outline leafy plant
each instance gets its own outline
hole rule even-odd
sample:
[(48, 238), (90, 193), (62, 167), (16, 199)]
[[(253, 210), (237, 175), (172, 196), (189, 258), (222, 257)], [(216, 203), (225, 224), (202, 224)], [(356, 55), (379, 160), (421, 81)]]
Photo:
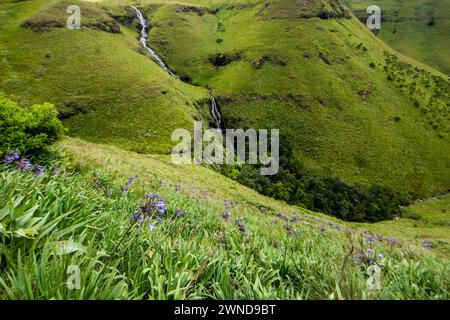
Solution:
[(64, 133), (64, 129), (57, 117), (57, 112), (55, 108), (52, 104), (46, 103), (39, 105), (33, 105), (29, 108), (21, 107), (15, 102), (7, 98), (4, 94), (0, 93), (0, 154), (13, 150), (21, 153), (28, 152), (37, 152), (42, 150), (49, 144), (55, 141)]

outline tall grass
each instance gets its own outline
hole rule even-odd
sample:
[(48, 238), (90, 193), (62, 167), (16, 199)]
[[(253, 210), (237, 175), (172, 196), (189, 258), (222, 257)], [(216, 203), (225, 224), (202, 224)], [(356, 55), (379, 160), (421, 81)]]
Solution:
[[(64, 171), (58, 175), (47, 174), (39, 176), (2, 167), (0, 174), (0, 208), (2, 223), (0, 258), (0, 298), (5, 299), (278, 299), (448, 299), (450, 266), (447, 260), (442, 260), (431, 255), (426, 256), (407, 248), (382, 244), (371, 246), (373, 250), (384, 255), (385, 263), (382, 267), (382, 289), (377, 291), (368, 289), (366, 267), (354, 265), (352, 256), (357, 248), (365, 250), (369, 247), (360, 233), (353, 230), (329, 228), (324, 229), (313, 220), (287, 221), (278, 217), (254, 213), (249, 206), (235, 206), (230, 219), (224, 220), (220, 214), (224, 209), (223, 204), (206, 196), (194, 196), (161, 184), (156, 178), (136, 182), (127, 193), (122, 192), (122, 183), (105, 172), (92, 170)], [(162, 222), (152, 232), (145, 223), (139, 228), (130, 218), (142, 195), (157, 191), (169, 205)], [(81, 277), (81, 289), (69, 289), (70, 266), (78, 266)], [(25, 217), (39, 221), (26, 232), (16, 233)], [(175, 212), (180, 208), (186, 211), (186, 215), (178, 216)]]

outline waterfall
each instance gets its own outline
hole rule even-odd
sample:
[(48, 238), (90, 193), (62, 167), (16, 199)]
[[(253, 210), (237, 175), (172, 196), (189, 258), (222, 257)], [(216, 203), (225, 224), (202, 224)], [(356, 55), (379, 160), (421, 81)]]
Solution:
[(136, 7), (132, 6), (132, 7), (136, 12), (139, 22), (142, 28), (141, 29), (141, 34), (140, 41), (143, 46), (153, 57), (161, 67), (164, 70), (170, 75), (174, 77), (177, 77), (166, 65), (156, 52), (149, 47), (148, 46), (148, 40), (147, 27), (148, 27), (147, 23), (140, 10), (139, 11)]
[(215, 99), (212, 95), (210, 99), (211, 103), (211, 113), (213, 117), (216, 127), (219, 133), (222, 134), (222, 121), (220, 113), (217, 107), (217, 104)]
[[(137, 17), (141, 26), (141, 34), (140, 41), (143, 47), (150, 53), (160, 66), (164, 70), (173, 77), (178, 78), (173, 71), (169, 69), (163, 61), (154, 50), (148, 47), (148, 38), (147, 29), (148, 25), (143, 15), (140, 10), (133, 6), (131, 7), (136, 11)], [(210, 98), (211, 109), (211, 113), (215, 123), (217, 129), (220, 134), (223, 134), (222, 125), (222, 120), (221, 115), (217, 107), (216, 99), (212, 96)]]

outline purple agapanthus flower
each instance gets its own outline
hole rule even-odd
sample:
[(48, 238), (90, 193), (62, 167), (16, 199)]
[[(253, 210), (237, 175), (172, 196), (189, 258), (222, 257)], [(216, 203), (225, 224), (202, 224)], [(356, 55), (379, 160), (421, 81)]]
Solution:
[(24, 159), (17, 161), (16, 166), (17, 164), (17, 168), (21, 171), (29, 171), (31, 168), (31, 162), (27, 159)]
[(39, 176), (43, 175), (45, 172), (45, 168), (43, 166), (37, 165), (33, 165), (31, 169), (31, 171), (35, 174)]
[(369, 244), (375, 244), (379, 241), (378, 240), (375, 236), (370, 236), (366, 238), (366, 242)]
[(399, 245), (400, 243), (400, 241), (395, 238), (391, 237), (384, 237), (386, 238), (382, 238), (382, 240), (387, 242), (388, 243), (392, 245)]
[(146, 194), (143, 200), (143, 203), (137, 205), (136, 209), (133, 213), (131, 217), (131, 221), (136, 221), (138, 227), (145, 221), (146, 221), (151, 231), (153, 231), (155, 227), (154, 221), (162, 222), (164, 220), (159, 216), (166, 213), (167, 209), (167, 205), (163, 198), (157, 194), (153, 193), (151, 194)]
[(157, 212), (161, 214), (164, 214), (166, 212), (167, 208), (167, 206), (163, 199), (159, 200), (154, 203), (154, 207)]
[(243, 218), (237, 218), (235, 219), (235, 223), (237, 226), (239, 231), (245, 234), (247, 234), (248, 233), (246, 228), (245, 219)]
[(361, 249), (357, 250), (357, 254), (353, 256), (354, 262), (355, 265), (360, 266), (367, 266), (376, 265), (380, 266), (384, 265), (383, 254), (375, 254), (375, 250), (370, 248), (365, 251)]
[(122, 191), (123, 193), (127, 193), (130, 188), (133, 184), (135, 180), (135, 178), (134, 177), (130, 177), (122, 187)]
[(424, 248), (429, 249), (433, 248), (433, 246), (431, 242), (427, 240), (423, 240), (422, 244)]
[(19, 160), (20, 156), (18, 152), (12, 151), (7, 153), (4, 158), (5, 163), (10, 163)]
[(227, 211), (223, 212), (220, 214), (222, 218), (226, 221), (228, 221), (231, 217), (232, 216), (231, 212)]

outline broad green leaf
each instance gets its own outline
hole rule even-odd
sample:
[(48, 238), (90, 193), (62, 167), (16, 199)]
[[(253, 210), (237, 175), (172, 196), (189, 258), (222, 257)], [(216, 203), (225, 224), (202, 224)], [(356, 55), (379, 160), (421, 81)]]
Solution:
[(24, 237), (28, 239), (35, 239), (35, 235), (38, 233), (33, 229), (25, 229), (21, 228), (21, 229), (14, 230), (14, 235), (17, 237)]
[(1, 221), (6, 217), (7, 217), (10, 211), (10, 205), (8, 205), (4, 207), (0, 212), (0, 221)]
[(2, 234), (6, 236), (7, 236), (7, 233), (2, 223), (0, 223), (0, 234)]
[(84, 253), (86, 250), (84, 246), (71, 240), (66, 240), (68, 241), (60, 241), (52, 242), (51, 245), (53, 252), (57, 255), (64, 255), (76, 252)]
[(13, 208), (17, 208), (25, 197), (24, 196), (20, 196), (14, 201), (13, 202)]
[(33, 215), (35, 212), (39, 207), (39, 205), (35, 205), (35, 206), (26, 211), (21, 217), (16, 219), (16, 222), (18, 226), (22, 227), (26, 225), (33, 216)]

